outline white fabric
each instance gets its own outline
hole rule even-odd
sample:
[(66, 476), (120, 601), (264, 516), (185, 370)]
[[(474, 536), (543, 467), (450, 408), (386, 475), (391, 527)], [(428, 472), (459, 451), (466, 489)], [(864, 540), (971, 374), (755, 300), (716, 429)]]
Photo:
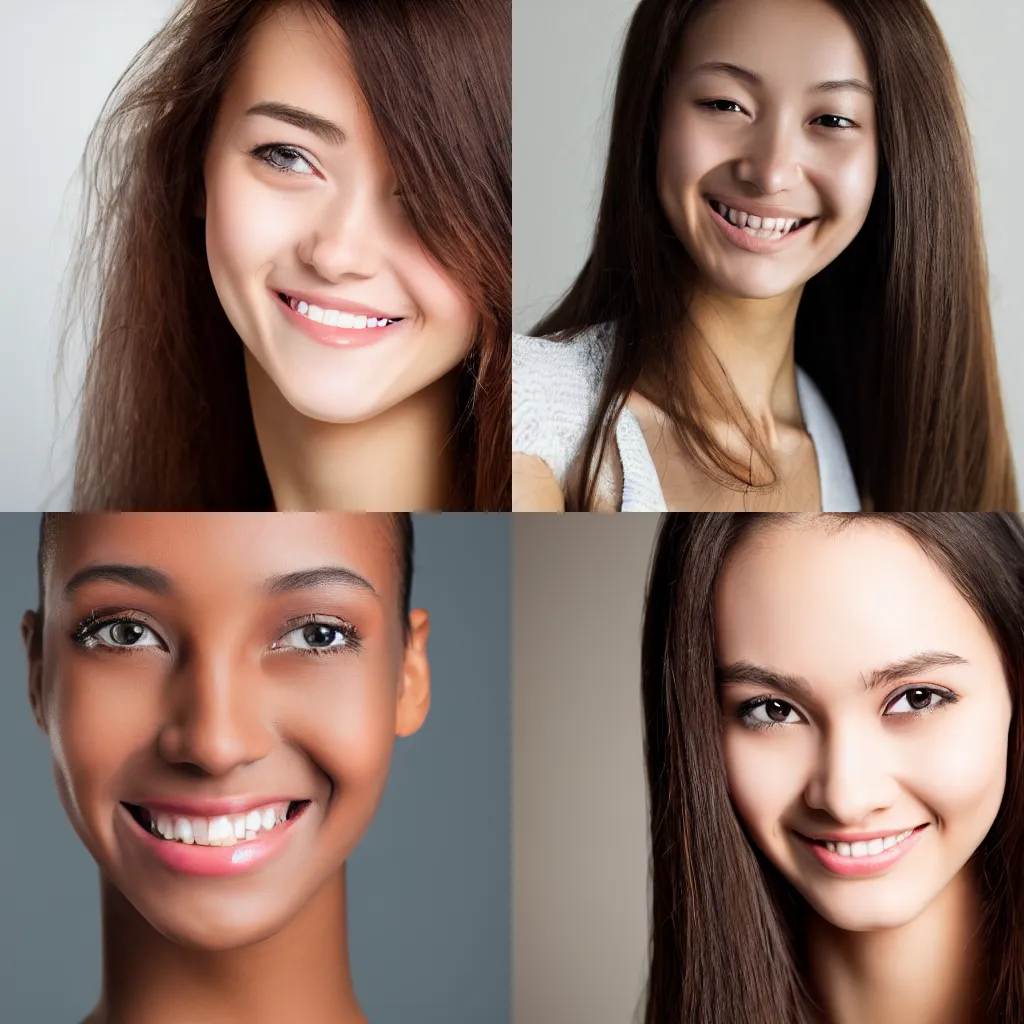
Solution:
[[(560, 485), (564, 486), (567, 473), (579, 451), (600, 394), (606, 362), (613, 341), (611, 326), (602, 324), (565, 343), (513, 333), (512, 426), (512, 451), (541, 458), (550, 468)], [(797, 366), (798, 395), (805, 425), (814, 444), (817, 459), (823, 512), (860, 512), (860, 500), (839, 428), (814, 382)], [(621, 511), (666, 511), (661, 485), (640, 425), (629, 408), (622, 411), (614, 430), (623, 473)]]

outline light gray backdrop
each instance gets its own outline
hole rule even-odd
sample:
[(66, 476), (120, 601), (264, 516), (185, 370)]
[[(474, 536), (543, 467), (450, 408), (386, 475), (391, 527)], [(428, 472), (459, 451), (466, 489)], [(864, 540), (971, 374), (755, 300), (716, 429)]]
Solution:
[[(561, 296), (583, 265), (594, 226), (606, 154), (608, 122), (620, 47), (637, 0), (513, 0), (513, 294), (515, 330), (526, 331)], [(975, 148), (991, 277), (992, 311), (1002, 387), (1019, 480), (1024, 480), (1024, 290), (1019, 285), (1024, 267), (1013, 209), (1024, 172), (1024, 134), (1020, 130), (1020, 42), (1024, 37), (1024, 4), (1002, 0), (929, 0), (960, 72)]]
[[(350, 955), (358, 997), (372, 1024), (508, 1024), (510, 1000), (510, 516), (453, 515), (415, 517), (417, 551), (412, 600), (431, 612), (432, 707), (421, 732), (396, 743), (389, 784), (376, 819), (349, 863)], [(35, 554), (39, 519), (31, 514), (0, 513), (0, 787), (5, 824), (0, 845), (0, 1021), (16, 1024), (78, 1024), (98, 998), (101, 968), (97, 868), (68, 822), (55, 790), (48, 743), (31, 716), (19, 629), (22, 611), (36, 605)]]

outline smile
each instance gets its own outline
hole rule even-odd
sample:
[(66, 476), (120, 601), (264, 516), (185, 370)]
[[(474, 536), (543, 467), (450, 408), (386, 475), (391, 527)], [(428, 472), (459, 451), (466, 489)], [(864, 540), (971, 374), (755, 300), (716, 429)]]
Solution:
[(398, 336), (407, 330), (405, 318), (393, 318), (368, 312), (357, 312), (320, 307), (300, 298), (272, 290), (273, 295), (286, 320), (312, 340), (322, 345), (333, 348), (363, 348)]
[(730, 207), (719, 201), (709, 197), (707, 203), (713, 217), (726, 239), (739, 249), (762, 254), (772, 253), (790, 244), (796, 239), (804, 236), (806, 228), (819, 218), (773, 218), (761, 217)]
[(862, 877), (886, 871), (909, 853), (917, 843), (929, 825), (925, 824), (896, 834), (861, 839), (851, 842), (839, 840), (812, 839), (799, 833), (794, 833), (805, 847), (813, 854), (821, 866), (833, 874), (849, 877)]
[(286, 300), (292, 310), (314, 322), (343, 328), (360, 330), (381, 328), (400, 322), (401, 318), (393, 318), (370, 316), (333, 309), (325, 309), (279, 292), (282, 299)]

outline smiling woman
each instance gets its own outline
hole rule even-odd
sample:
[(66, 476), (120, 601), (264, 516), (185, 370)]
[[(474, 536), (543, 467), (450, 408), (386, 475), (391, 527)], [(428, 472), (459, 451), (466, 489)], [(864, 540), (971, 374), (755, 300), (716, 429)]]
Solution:
[(510, 506), (508, 393), (511, 355), (510, 9), (505, 0), (260, 0), (184, 0), (173, 19), (144, 49), (119, 83), (87, 147), (83, 235), (73, 271), (69, 317), (83, 316), (90, 341), (77, 446), (73, 503), (76, 509), (245, 509), (500, 510)]
[(567, 294), (531, 331), (513, 339), (513, 504), (523, 510), (912, 511), (1015, 511), (1017, 496), (994, 354), (983, 243), (971, 144), (950, 53), (924, 0), (641, 0), (632, 16), (619, 64), (603, 190), (591, 252)]
[[(756, 1024), (911, 1020), (931, 1024), (1019, 1020), (1024, 1014), (1024, 973), (1019, 939), (1024, 930), (1024, 583), (1024, 527), (1011, 515), (926, 514), (831, 516), (680, 514), (665, 518), (656, 549), (644, 616), (642, 677), (653, 874), (652, 951), (646, 1007), (646, 1024), (734, 1022)], [(927, 964), (927, 983), (912, 969), (910, 963)]]
[(412, 549), (408, 516), (47, 515), (43, 524), (39, 558), (40, 606), (24, 615), (22, 633), (28, 655), (31, 705), (38, 725), (48, 735), (60, 800), (78, 836), (100, 868), (106, 981), (90, 1023), (171, 1020), (159, 1008), (174, 1007), (174, 1020), (238, 1019), (364, 1022), (349, 973), (345, 865), (374, 817), (387, 781), (395, 738), (416, 733), (429, 710), (428, 613), (408, 608)]

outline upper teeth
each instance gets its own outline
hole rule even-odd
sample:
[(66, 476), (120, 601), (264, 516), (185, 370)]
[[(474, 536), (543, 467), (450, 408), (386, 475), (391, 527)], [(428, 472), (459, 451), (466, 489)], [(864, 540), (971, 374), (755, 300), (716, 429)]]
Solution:
[(282, 803), (251, 810), (243, 814), (211, 817), (184, 817), (162, 813), (151, 817), (150, 831), (162, 838), (168, 840), (207, 846), (232, 846), (239, 842), (254, 839), (260, 831), (273, 829), (278, 823), (286, 820), (289, 803)]
[(860, 857), (876, 855), (890, 848), (909, 837), (915, 831), (911, 829), (894, 836), (850, 843), (840, 842), (824, 841), (825, 847), (830, 851), (845, 857)]
[(356, 329), (382, 327), (387, 326), (398, 321), (393, 319), (370, 317), (332, 309), (324, 309), (293, 298), (289, 298), (289, 303), (292, 309), (314, 321), (330, 326)]
[(773, 218), (763, 218), (731, 208), (720, 202), (712, 200), (712, 204), (721, 216), (753, 236), (767, 238), (784, 236), (797, 225), (802, 225), (804, 221), (797, 219)]

